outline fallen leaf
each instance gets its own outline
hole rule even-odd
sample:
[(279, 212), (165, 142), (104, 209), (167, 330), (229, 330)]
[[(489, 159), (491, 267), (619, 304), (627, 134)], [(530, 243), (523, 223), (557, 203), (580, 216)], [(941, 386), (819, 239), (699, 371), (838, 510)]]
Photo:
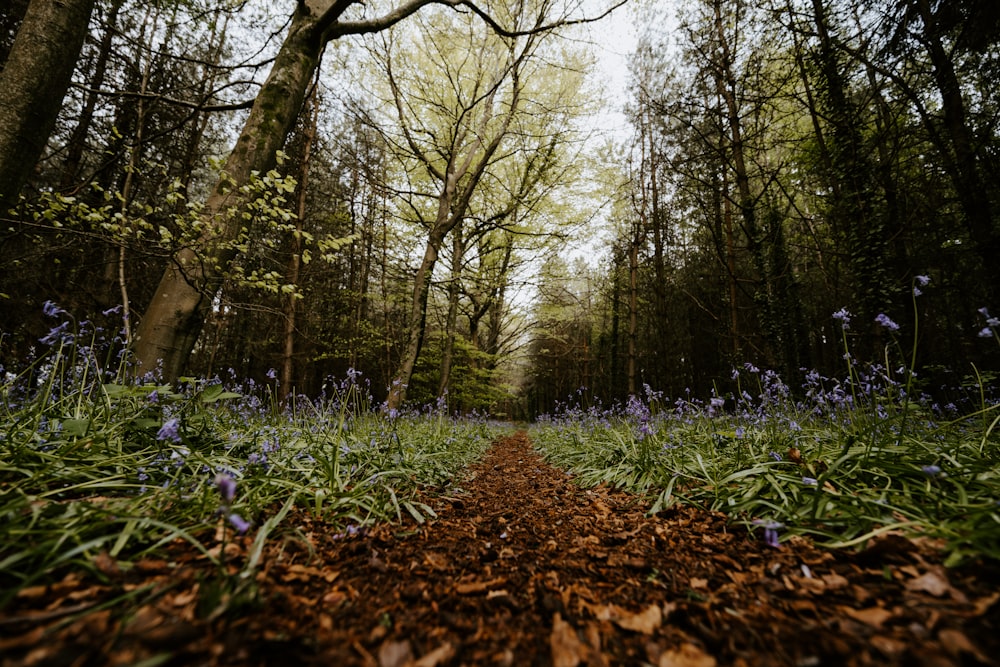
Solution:
[(17, 598), (24, 599), (36, 599), (45, 596), (48, 592), (49, 588), (45, 585), (36, 585), (34, 586), (30, 586), (24, 587), (18, 591)]
[(449, 559), (443, 554), (436, 552), (426, 552), (424, 555), (424, 563), (429, 566), (434, 570), (439, 571), (447, 570), (449, 566)]
[(101, 573), (111, 578), (117, 578), (122, 574), (117, 562), (106, 550), (102, 550), (94, 557), (94, 565)]
[(584, 646), (577, 636), (573, 627), (562, 619), (560, 613), (556, 612), (553, 619), (553, 627), (550, 637), (550, 644), (553, 667), (575, 667), (583, 661), (586, 651)]
[(821, 578), (825, 584), (828, 590), (838, 590), (847, 587), (849, 584), (849, 580), (841, 575), (836, 573), (829, 573), (821, 576)]
[(956, 658), (960, 658), (964, 654), (970, 655), (983, 664), (993, 664), (993, 662), (978, 649), (964, 633), (956, 629), (944, 629), (939, 632), (938, 637), (943, 648), (951, 655)]
[(652, 604), (641, 612), (634, 614), (629, 614), (613, 620), (621, 628), (649, 635), (661, 625), (663, 617), (661, 608), (657, 604)]
[(405, 640), (399, 641), (391, 640), (387, 640), (380, 645), (378, 652), (378, 661), (379, 667), (403, 667), (412, 661), (413, 658), (412, 649), (409, 641)]
[(689, 586), (692, 590), (696, 590), (700, 589), (707, 588), (708, 584), (708, 580), (703, 578), (697, 578), (695, 577), (690, 579)]
[(469, 595), (481, 593), (486, 591), (493, 587), (504, 584), (507, 580), (504, 576), (486, 581), (477, 581), (461, 583), (456, 584), (455, 589), (458, 594), (463, 595)]
[(974, 603), (975, 612), (974, 615), (978, 616), (983, 614), (991, 608), (1000, 598), (1000, 591), (998, 591), (977, 600)]
[(850, 607), (842, 606), (840, 608), (845, 614), (858, 621), (875, 628), (880, 628), (889, 619), (894, 615), (883, 607), (871, 607), (863, 609), (855, 609)]
[(414, 662), (410, 663), (410, 667), (433, 667), (446, 662), (454, 656), (455, 650), (451, 643), (446, 642), (434, 650), (426, 654)]
[(334, 590), (327, 593), (323, 596), (322, 601), (325, 605), (332, 606), (336, 606), (345, 601), (349, 597), (342, 591)]
[(671, 649), (661, 654), (658, 663), (659, 667), (714, 667), (717, 665), (715, 658), (705, 653), (702, 649), (691, 643), (685, 643), (676, 649)]
[(869, 639), (870, 644), (887, 657), (892, 658), (900, 655), (908, 648), (906, 643), (897, 639), (879, 635), (875, 635)]
[(914, 579), (909, 580), (905, 585), (906, 590), (924, 592), (936, 597), (942, 597), (950, 591), (951, 586), (945, 577), (934, 571), (929, 571)]

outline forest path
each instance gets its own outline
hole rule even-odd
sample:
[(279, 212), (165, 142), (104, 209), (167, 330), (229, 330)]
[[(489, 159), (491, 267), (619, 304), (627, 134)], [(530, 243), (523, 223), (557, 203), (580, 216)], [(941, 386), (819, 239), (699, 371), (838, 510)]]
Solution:
[[(797, 538), (775, 549), (718, 514), (677, 506), (650, 519), (634, 496), (604, 488), (584, 490), (534, 452), (525, 432), (498, 440), (471, 470), (460, 495), (423, 498), (439, 515), (425, 524), (381, 525), (352, 537), (338, 537), (305, 515), (294, 516), (301, 537), (268, 544), (256, 582), (263, 604), (213, 620), (199, 620), (196, 606), (208, 593), (195, 568), (170, 574), (171, 589), (127, 620), (99, 611), (46, 635), (44, 655), (19, 652), (1, 660), (2, 664), (132, 664), (151, 657), (158, 664), (292, 664), (432, 667), (436, 665), (658, 665), (664, 667), (707, 667), (711, 665), (990, 665), (1000, 653), (1000, 608), (995, 565), (944, 570), (929, 550), (899, 536), (885, 538), (861, 554), (823, 551)], [(143, 566), (150, 581), (165, 576), (154, 562)]]

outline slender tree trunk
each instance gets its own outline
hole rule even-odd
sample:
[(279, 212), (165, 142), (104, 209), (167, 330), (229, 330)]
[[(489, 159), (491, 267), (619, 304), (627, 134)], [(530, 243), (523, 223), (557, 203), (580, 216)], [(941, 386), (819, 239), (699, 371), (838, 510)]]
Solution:
[[(305, 127), (298, 187), (298, 196), (296, 222), (296, 231), (291, 240), (291, 251), (288, 270), (288, 283), (298, 287), (302, 260), (302, 225), (305, 218), (312, 149), (317, 130), (319, 106), (317, 96), (318, 86), (314, 84), (310, 99), (312, 107), (310, 117)], [(287, 399), (294, 391), (294, 366), (297, 310), (298, 297), (297, 292), (286, 295), (283, 341), (282, 369), (279, 378), (283, 398)]]
[(934, 71), (934, 75), (942, 101), (945, 131), (949, 139), (954, 160), (954, 182), (969, 232), (977, 252), (992, 278), (990, 289), (992, 297), (997, 297), (1000, 281), (993, 267), (1000, 254), (1000, 235), (994, 225), (992, 207), (980, 170), (980, 160), (975, 147), (975, 140), (967, 121), (966, 105), (962, 96), (961, 85), (952, 60), (944, 46), (940, 33), (939, 23), (928, 0), (915, 0), (915, 4), (924, 28), (924, 38)]
[(449, 215), (457, 178), (450, 172), (448, 181), (439, 196), (439, 205), (437, 219), (427, 238), (423, 258), (415, 276), (414, 285), (408, 321), (408, 340), (401, 363), (391, 386), (387, 404), (390, 409), (398, 409), (405, 399), (406, 392), (424, 341), (426, 326), (426, 314), (432, 276), (442, 245), (447, 235), (459, 221)]
[(113, 0), (105, 19), (105, 25), (89, 84), (90, 91), (86, 94), (83, 106), (67, 146), (67, 154), (63, 164), (60, 185), (65, 190), (75, 185), (79, 177), (79, 172), (85, 150), (86, 142), (92, 125), (97, 102), (99, 96), (97, 92), (103, 87), (108, 64), (111, 53), (112, 39), (117, 27), (117, 16), (125, 0)]
[(21, 190), (42, 154), (54, 126), (86, 36), (95, 0), (32, 0), (19, 29), (8, 58), (0, 75), (0, 217), (16, 204)]
[(449, 390), (451, 373), (453, 362), (460, 291), (460, 285), (465, 248), (462, 225), (460, 222), (453, 231), (452, 258), (451, 274), (448, 287), (448, 310), (445, 325), (445, 340), (441, 363), (439, 388), (437, 393), (439, 397), (445, 396)]
[(638, 251), (641, 231), (637, 229), (633, 231), (628, 250), (629, 270), (629, 312), (627, 338), (627, 362), (626, 366), (627, 378), (627, 391), (629, 395), (635, 395), (637, 391), (637, 347), (638, 325)]
[(733, 229), (733, 218), (730, 194), (728, 190), (728, 182), (727, 171), (723, 169), (721, 198), (723, 230), (725, 235), (729, 299), (730, 331), (732, 338), (732, 351), (734, 363), (739, 363), (741, 354), (738, 309), (738, 296), (735, 237)]
[(864, 336), (857, 353), (863, 358), (870, 358), (877, 348), (872, 341), (879, 333), (874, 323), (876, 314), (886, 309), (891, 301), (886, 264), (886, 234), (884, 217), (877, 214), (873, 189), (874, 169), (859, 130), (861, 123), (859, 110), (849, 97), (840, 56), (829, 27), (824, 0), (812, 0), (815, 26), (819, 42), (819, 73), (823, 84), (819, 92), (825, 114), (831, 127), (827, 143), (830, 155), (830, 179), (839, 183), (830, 214), (834, 231), (845, 241), (858, 318), (873, 336)]

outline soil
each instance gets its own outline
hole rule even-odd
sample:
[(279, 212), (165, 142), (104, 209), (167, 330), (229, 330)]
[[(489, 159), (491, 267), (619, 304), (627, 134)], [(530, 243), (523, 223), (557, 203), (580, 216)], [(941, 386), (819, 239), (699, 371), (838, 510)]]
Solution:
[(1000, 569), (993, 560), (945, 570), (933, 543), (890, 534), (874, 540), (861, 552), (824, 550), (796, 537), (776, 548), (719, 514), (680, 505), (648, 518), (640, 498), (608, 488), (580, 489), (566, 473), (543, 462), (523, 432), (498, 441), (471, 470), (458, 495), (426, 494), (422, 500), (435, 508), (436, 520), (380, 525), (353, 535), (334, 535), (328, 525), (306, 513), (289, 515), (281, 525), (295, 528), (266, 543), (255, 579), (242, 581), (235, 573), (252, 553), (252, 536), (225, 547), (234, 575), (223, 590), (207, 558), (183, 543), (169, 545), (166, 558), (119, 565), (103, 553), (95, 564), (104, 576), (71, 573), (57, 583), (25, 589), (0, 616), (0, 665), (257, 665), (272, 664), (404, 666), (467, 665), (656, 665), (663, 667), (782, 665), (992, 665), (1000, 658)]

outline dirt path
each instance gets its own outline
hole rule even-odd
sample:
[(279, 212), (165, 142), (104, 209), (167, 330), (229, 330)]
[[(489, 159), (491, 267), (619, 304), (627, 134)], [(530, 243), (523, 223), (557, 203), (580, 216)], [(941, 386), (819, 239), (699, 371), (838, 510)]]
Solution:
[(712, 665), (989, 665), (1000, 652), (999, 568), (990, 564), (945, 571), (927, 551), (899, 537), (884, 539), (861, 555), (820, 551), (799, 539), (776, 550), (715, 514), (679, 507), (649, 519), (631, 496), (605, 489), (582, 490), (536, 456), (524, 432), (497, 442), (473, 469), (460, 498), (427, 498), (440, 517), (424, 525), (381, 526), (365, 534), (339, 538), (306, 517), (295, 517), (301, 537), (270, 545), (257, 584), (262, 604), (226, 618), (200, 620), (197, 601), (209, 597), (196, 560), (179, 568), (164, 562), (145, 563), (123, 576), (119, 590), (165, 579), (171, 588), (124, 622), (111, 611), (96, 611), (56, 629), (53, 621), (26, 623), (31, 614), (45, 613), (41, 603), (64, 605), (101, 595), (105, 588), (77, 580), (22, 601), (0, 621), (2, 664), (130, 664), (159, 655), (165, 664), (286, 664), (403, 666), (466, 665), (658, 665), (666, 667), (706, 667)]

